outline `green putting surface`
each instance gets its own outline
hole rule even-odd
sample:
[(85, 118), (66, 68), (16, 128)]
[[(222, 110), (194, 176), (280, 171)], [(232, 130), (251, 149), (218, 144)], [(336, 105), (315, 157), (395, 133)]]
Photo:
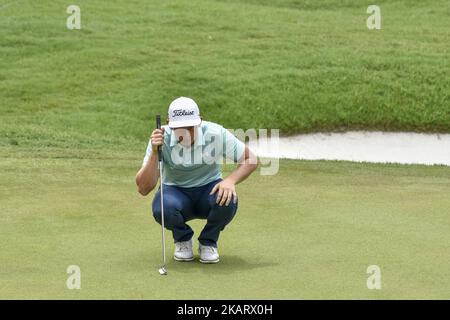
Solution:
[[(95, 159), (54, 158), (44, 157), (29, 158), (9, 156), (0, 158), (1, 184), (0, 262), (0, 298), (89, 299), (93, 298), (134, 299), (215, 299), (222, 298), (233, 299), (374, 298), (448, 299), (450, 284), (449, 215), (450, 169), (443, 167), (376, 165), (328, 162), (281, 161), (279, 174), (272, 176), (261, 176), (257, 174), (238, 186), (240, 203), (237, 216), (222, 234), (219, 244), (221, 262), (216, 265), (204, 265), (197, 262), (181, 263), (172, 260), (173, 244), (168, 233), (168, 276), (160, 276), (161, 250), (160, 226), (153, 220), (149, 207), (153, 193), (144, 199), (136, 191), (133, 177), (141, 162), (130, 154), (110, 155)], [(381, 269), (382, 290), (369, 290), (366, 285), (368, 265), (378, 265)], [(69, 290), (66, 286), (68, 265), (78, 265), (81, 269), (81, 290)], [(192, 223), (197, 237), (203, 222), (199, 220)]]

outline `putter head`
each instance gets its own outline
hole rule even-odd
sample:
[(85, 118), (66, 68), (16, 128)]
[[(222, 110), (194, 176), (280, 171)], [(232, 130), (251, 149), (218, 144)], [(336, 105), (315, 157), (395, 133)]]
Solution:
[(164, 266), (160, 268), (159, 267), (159, 271), (158, 269), (160, 275), (167, 275), (167, 271), (165, 267)]

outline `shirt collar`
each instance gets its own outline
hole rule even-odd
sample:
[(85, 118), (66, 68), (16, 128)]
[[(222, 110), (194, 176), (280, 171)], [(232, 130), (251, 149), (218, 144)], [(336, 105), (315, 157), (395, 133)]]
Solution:
[[(203, 146), (205, 145), (205, 140), (203, 132), (201, 125), (197, 126), (197, 136), (194, 142), (194, 147)], [(170, 140), (170, 147), (171, 147), (175, 146), (178, 142), (174, 133), (174, 131), (175, 130), (171, 129)]]

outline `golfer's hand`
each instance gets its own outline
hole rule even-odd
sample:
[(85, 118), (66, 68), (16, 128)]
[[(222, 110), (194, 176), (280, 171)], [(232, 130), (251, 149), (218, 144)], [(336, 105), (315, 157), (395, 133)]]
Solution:
[(237, 194), (235, 188), (235, 184), (229, 180), (225, 179), (214, 186), (210, 194), (211, 195), (212, 195), (217, 192), (216, 203), (220, 205), (221, 206), (225, 204), (227, 207), (230, 203), (232, 199), (234, 204), (237, 202)]
[(160, 128), (162, 129), (156, 129), (152, 132), (150, 140), (151, 140), (152, 147), (152, 151), (157, 153), (157, 149), (158, 147), (163, 145), (164, 137), (164, 128)]

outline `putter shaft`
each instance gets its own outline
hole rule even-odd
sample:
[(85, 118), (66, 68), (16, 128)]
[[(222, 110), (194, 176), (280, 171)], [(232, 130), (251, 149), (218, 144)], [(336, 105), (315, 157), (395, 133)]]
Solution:
[[(161, 213), (161, 217), (162, 239), (162, 244), (163, 266), (159, 269), (159, 273), (162, 275), (166, 275), (167, 274), (166, 263), (166, 258), (165, 235), (164, 212), (163, 184), (163, 157), (162, 153), (161, 146), (158, 146), (158, 164), (160, 176), (160, 193)], [(156, 115), (156, 126), (159, 130), (161, 127), (161, 119), (160, 115)]]
[(163, 200), (164, 202), (163, 195), (163, 190), (162, 171), (162, 161), (159, 161), (158, 164), (160, 172), (160, 191), (161, 211), (161, 220), (162, 234), (163, 262), (163, 267), (165, 271), (166, 269), (166, 255), (165, 238), (165, 234), (164, 215), (164, 209)]

